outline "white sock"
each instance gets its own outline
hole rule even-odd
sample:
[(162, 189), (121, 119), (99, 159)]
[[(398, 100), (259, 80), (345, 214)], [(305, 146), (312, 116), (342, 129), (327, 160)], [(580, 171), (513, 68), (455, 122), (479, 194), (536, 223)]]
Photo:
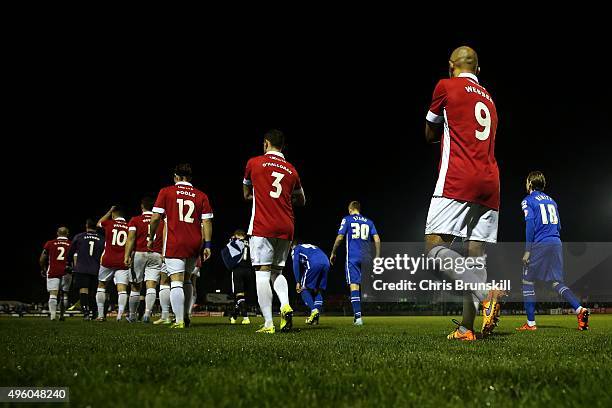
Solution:
[(584, 307), (580, 306), (576, 309), (575, 310), (575, 314), (578, 315), (581, 311), (583, 308)]
[(140, 302), (140, 293), (135, 291), (130, 292), (129, 303), (129, 315), (131, 319), (135, 319), (137, 316), (137, 309)]
[(149, 288), (146, 290), (145, 303), (145, 316), (150, 318), (152, 310), (154, 306), (156, 298), (156, 289), (154, 288)]
[(98, 288), (97, 291), (96, 296), (96, 300), (98, 311), (98, 316), (99, 318), (104, 317), (104, 306), (106, 298), (106, 296), (105, 289), (102, 288)]
[(68, 295), (66, 294), (63, 295), (64, 308), (67, 309), (69, 305), (69, 302)]
[(160, 304), (162, 312), (160, 317), (165, 320), (169, 318), (170, 300), (170, 294), (171, 290), (169, 285), (160, 285), (160, 290), (159, 294)]
[(270, 283), (270, 278), (271, 274), (270, 271), (256, 271), (256, 283), (258, 302), (263, 316), (265, 321), (264, 326), (269, 327), (273, 326), (272, 313), (272, 304), (273, 296), (272, 289)]
[(191, 313), (191, 302), (193, 295), (193, 290), (192, 283), (190, 280), (186, 280), (183, 285), (184, 295), (184, 312), (186, 316), (190, 317)]
[(197, 301), (197, 295), (195, 285), (192, 284), (193, 290), (190, 304), (189, 311), (189, 315), (191, 316), (195, 302)]
[(534, 321), (527, 321), (528, 327), (529, 325), (531, 327), (536, 326), (536, 322)]
[(185, 295), (183, 287), (183, 282), (179, 281), (171, 281), (170, 299), (171, 305), (176, 318), (176, 323), (183, 323), (184, 321), (185, 299)]
[(56, 295), (50, 295), (48, 303), (50, 315), (50, 320), (55, 320), (56, 317), (57, 305), (58, 304)]
[(276, 293), (280, 301), (281, 309), (287, 305), (289, 305), (288, 288), (288, 284), (286, 278), (280, 273), (275, 280), (273, 285)]
[(119, 291), (118, 294), (118, 307), (117, 320), (119, 320), (122, 318), (128, 298), (127, 292), (125, 291)]

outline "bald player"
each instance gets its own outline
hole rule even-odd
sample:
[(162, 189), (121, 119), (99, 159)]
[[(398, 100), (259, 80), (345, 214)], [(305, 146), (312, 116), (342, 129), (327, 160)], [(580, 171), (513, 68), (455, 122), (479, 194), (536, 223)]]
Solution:
[[(453, 50), (449, 62), (449, 79), (441, 79), (435, 87), (429, 111), (426, 117), (425, 134), (427, 143), (441, 143), (441, 155), (438, 178), (430, 204), (425, 231), (425, 242), (429, 257), (441, 259), (444, 266), (455, 264), (444, 260), (463, 258), (458, 252), (450, 249), (451, 244), (458, 241), (464, 243), (469, 257), (477, 258), (485, 255), (485, 243), (495, 243), (497, 239), (500, 191), (498, 166), (494, 154), (496, 132), (498, 120), (495, 104), (489, 92), (480, 84), (477, 76), (480, 71), (477, 54), (471, 47), (463, 46)], [(489, 292), (481, 291), (464, 292), (462, 323), (447, 337), (451, 339), (475, 340), (474, 322), (479, 304), (483, 304), (483, 334), (489, 334), (496, 325), (499, 314), (498, 298), (503, 292), (493, 290)], [(471, 265), (478, 265), (458, 275), (451, 267), (441, 271), (452, 279), (477, 283), (486, 282), (486, 264), (482, 261)]]
[(63, 284), (62, 279), (66, 274), (66, 263), (71, 243), (68, 238), (69, 230), (65, 227), (59, 227), (57, 231), (57, 238), (46, 242), (41, 253), (39, 260), (43, 276), (47, 277), (47, 290), (49, 293), (49, 299), (48, 304), (51, 320), (56, 320), (57, 307), (58, 303), (57, 295), (60, 289), (60, 285), (63, 285), (63, 290), (67, 292), (67, 289)]

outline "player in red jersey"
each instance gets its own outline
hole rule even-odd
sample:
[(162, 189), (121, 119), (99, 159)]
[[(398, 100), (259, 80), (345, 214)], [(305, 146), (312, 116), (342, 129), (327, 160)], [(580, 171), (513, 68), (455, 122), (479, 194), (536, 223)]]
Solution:
[(97, 321), (105, 321), (104, 305), (106, 300), (106, 283), (112, 279), (116, 285), (118, 294), (118, 308), (117, 321), (121, 321), (127, 301), (127, 289), (130, 282), (130, 274), (124, 262), (124, 248), (127, 240), (128, 232), (128, 226), (121, 208), (114, 205), (106, 214), (99, 219), (97, 226), (104, 230), (105, 238), (105, 247), (101, 258), (100, 267), (98, 278), (99, 281), (96, 296), (96, 301), (98, 309), (98, 314)]
[(190, 307), (193, 293), (191, 281), (191, 275), (195, 266), (197, 257), (201, 254), (204, 262), (211, 256), (212, 223), (213, 213), (207, 195), (194, 187), (190, 182), (192, 177), (191, 165), (186, 163), (177, 165), (174, 171), (174, 179), (175, 185), (163, 188), (159, 193), (153, 209), (153, 215), (150, 222), (150, 229), (148, 247), (152, 249), (154, 241), (154, 234), (163, 215), (167, 216), (163, 254), (171, 287), (170, 300), (177, 321), (170, 327), (180, 329), (189, 326), (190, 319), (185, 317)]
[(141, 201), (141, 215), (132, 217), (128, 224), (129, 229), (124, 258), (125, 265), (133, 271), (133, 280), (131, 286), (131, 294), (129, 300), (129, 321), (137, 321), (137, 311), (140, 300), (141, 285), (144, 279), (146, 285), (145, 310), (143, 317), (143, 323), (149, 323), (151, 314), (157, 295), (156, 288), (159, 281), (162, 262), (161, 258), (164, 225), (163, 220), (159, 223), (155, 236), (155, 240), (150, 251), (147, 246), (150, 221), (153, 214), (152, 210), (154, 201), (151, 197), (144, 197)]
[(286, 161), (281, 152), (284, 146), (284, 134), (278, 130), (271, 130), (264, 135), (263, 149), (265, 154), (250, 159), (247, 164), (243, 184), (243, 192), (245, 200), (252, 201), (252, 215), (248, 231), (250, 236), (249, 243), (252, 264), (256, 271), (256, 283), (258, 300), (265, 322), (263, 327), (257, 332), (266, 333), (274, 333), (275, 329), (272, 318), (272, 285), (279, 298), (281, 305), (281, 331), (291, 330), (293, 311), (289, 304), (287, 280), (282, 273), (290, 249), (294, 234), (294, 223), (293, 204), (303, 206), (306, 201), (298, 173), (292, 164)]
[[(467, 241), (468, 257), (483, 257), (485, 243), (496, 243), (497, 236), (500, 187), (499, 186), (499, 173), (494, 153), (495, 142), (498, 119), (495, 105), (489, 93), (479, 82), (477, 76), (480, 70), (477, 54), (473, 49), (463, 46), (454, 50), (449, 61), (450, 78), (440, 80), (435, 88), (430, 108), (426, 118), (426, 140), (430, 143), (441, 142), (441, 156), (438, 178), (429, 209), (425, 231), (426, 248), (430, 256), (445, 259), (462, 257), (448, 248), (455, 239)], [(474, 321), (479, 303), (483, 302), (483, 334), (488, 334), (495, 326), (499, 314), (498, 291), (476, 291), (464, 293), (463, 320), (457, 329), (448, 338), (474, 340)], [(451, 270), (445, 271), (453, 278), (465, 281), (486, 282), (486, 267), (479, 263), (479, 268), (470, 269), (460, 275)]]
[(57, 231), (57, 238), (46, 242), (43, 248), (39, 261), (43, 275), (47, 277), (47, 290), (49, 293), (49, 299), (48, 303), (51, 320), (56, 320), (57, 306), (57, 296), (61, 284), (66, 297), (69, 286), (65, 286), (63, 279), (66, 275), (66, 263), (71, 242), (68, 238), (69, 232), (66, 227), (59, 227)]

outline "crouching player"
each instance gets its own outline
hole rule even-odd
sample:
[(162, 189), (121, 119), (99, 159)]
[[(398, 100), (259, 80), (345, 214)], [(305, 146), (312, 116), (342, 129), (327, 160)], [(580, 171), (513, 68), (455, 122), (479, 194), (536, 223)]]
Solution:
[(301, 295), (304, 302), (310, 310), (310, 314), (306, 321), (308, 325), (318, 324), (323, 304), (323, 293), (326, 288), (327, 281), (327, 277), (330, 267), (330, 263), (328, 257), (321, 249), (314, 245), (310, 244), (299, 244), (294, 240), (292, 246), (293, 269), (296, 282), (296, 292)]
[(230, 317), (230, 324), (237, 324), (238, 317), (242, 316), (242, 324), (247, 325), (251, 323), (248, 314), (246, 300), (246, 294), (247, 288), (253, 284), (254, 278), (254, 270), (251, 263), (250, 258), (247, 236), (245, 231), (239, 229), (235, 231), (227, 245), (222, 249), (221, 254), (225, 265), (232, 274), (232, 290), (234, 294), (234, 309)]
[(141, 285), (144, 279), (146, 285), (145, 308), (143, 319), (143, 323), (149, 323), (153, 307), (157, 296), (156, 289), (160, 276), (162, 261), (161, 257), (164, 223), (162, 219), (154, 236), (154, 241), (150, 251), (147, 247), (147, 242), (150, 222), (152, 217), (153, 199), (145, 196), (141, 201), (142, 214), (132, 218), (128, 225), (129, 229), (127, 242), (125, 248), (124, 262), (127, 268), (132, 268), (133, 274), (129, 304), (130, 313), (128, 321), (134, 323), (137, 319), (137, 309), (140, 298)]
[[(43, 276), (47, 277), (47, 290), (49, 293), (49, 299), (48, 304), (51, 321), (56, 319), (58, 301), (57, 297), (61, 285), (64, 286), (62, 281), (66, 273), (66, 264), (71, 243), (68, 239), (69, 230), (65, 227), (60, 227), (57, 231), (57, 238), (46, 242), (40, 257), (40, 264)], [(69, 288), (68, 284), (68, 288), (62, 287), (66, 293)]]
[(523, 285), (523, 295), (527, 318), (527, 322), (516, 329), (520, 331), (529, 331), (537, 329), (535, 318), (536, 297), (534, 284), (536, 280), (547, 282), (552, 282), (552, 286), (571, 306), (578, 317), (578, 330), (588, 330), (589, 310), (581, 306), (579, 301), (569, 288), (564, 283), (562, 243), (560, 237), (561, 226), (557, 204), (551, 197), (543, 193), (546, 183), (543, 173), (536, 171), (531, 171), (527, 177), (526, 186), (528, 193), (521, 205), (524, 212), (526, 225), (526, 247), (523, 259), (524, 266)]
[(360, 300), (361, 296), (360, 290), (362, 265), (371, 262), (371, 242), (373, 239), (375, 245), (376, 257), (380, 257), (381, 246), (380, 242), (380, 238), (373, 222), (360, 214), (361, 207), (359, 202), (354, 201), (349, 204), (348, 210), (350, 215), (343, 217), (330, 257), (330, 264), (334, 264), (337, 250), (346, 235), (346, 263), (345, 270), (347, 282), (349, 286), (351, 294), (351, 302), (354, 313), (354, 325), (359, 326), (363, 325)]

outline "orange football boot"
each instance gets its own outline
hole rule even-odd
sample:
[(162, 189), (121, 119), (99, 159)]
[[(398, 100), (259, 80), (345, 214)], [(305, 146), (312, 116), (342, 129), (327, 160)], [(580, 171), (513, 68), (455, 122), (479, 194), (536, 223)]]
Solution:
[(580, 312), (579, 312), (577, 316), (578, 324), (578, 328), (580, 331), (584, 331), (589, 330), (589, 318), (590, 314), (588, 309), (583, 307), (582, 308)]
[(447, 339), (451, 340), (472, 341), (477, 340), (474, 332), (462, 326), (457, 320), (453, 319), (453, 322), (459, 327), (447, 336)]
[(537, 330), (537, 326), (536, 325), (532, 326), (529, 326), (528, 323), (525, 323), (521, 326), (516, 328), (517, 331), (533, 331)]

